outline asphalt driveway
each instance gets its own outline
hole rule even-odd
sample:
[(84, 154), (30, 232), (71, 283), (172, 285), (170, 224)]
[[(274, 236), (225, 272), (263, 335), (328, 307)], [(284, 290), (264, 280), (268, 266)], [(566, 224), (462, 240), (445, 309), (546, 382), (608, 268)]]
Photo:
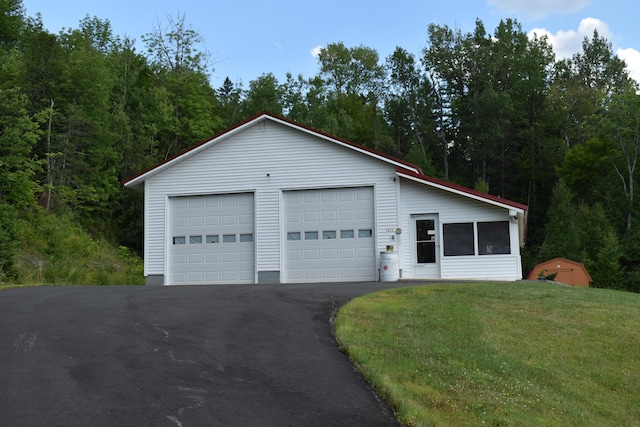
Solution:
[(398, 426), (390, 410), (374, 393), (339, 350), (331, 333), (330, 319), (332, 307), (356, 296), (390, 287), (411, 285), (407, 283), (357, 283), (353, 284), (256, 285), (168, 287), (42, 287), (0, 291), (0, 426), (182, 426)]

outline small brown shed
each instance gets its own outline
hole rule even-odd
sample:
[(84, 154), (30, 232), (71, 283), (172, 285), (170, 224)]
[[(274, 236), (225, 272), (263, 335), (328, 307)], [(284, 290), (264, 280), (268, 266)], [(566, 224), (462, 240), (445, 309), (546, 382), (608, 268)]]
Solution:
[(566, 284), (576, 286), (589, 286), (592, 280), (588, 272), (582, 263), (562, 258), (555, 258), (536, 265), (531, 271), (528, 276), (527, 280), (536, 280), (541, 276), (546, 277), (555, 273), (556, 274), (555, 281)]

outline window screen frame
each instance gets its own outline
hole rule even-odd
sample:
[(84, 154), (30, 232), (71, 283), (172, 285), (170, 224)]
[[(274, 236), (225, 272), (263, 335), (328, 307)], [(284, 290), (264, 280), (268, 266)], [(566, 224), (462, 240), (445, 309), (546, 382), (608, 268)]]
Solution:
[[(478, 255), (482, 256), (489, 255), (511, 255), (511, 245), (510, 226), (509, 221), (483, 221), (476, 224), (477, 229), (478, 251)], [(495, 235), (491, 236), (487, 234), (497, 230), (489, 230), (488, 227), (498, 227), (498, 225), (503, 228), (501, 232), (507, 232), (504, 235), (496, 237)], [(487, 249), (491, 246), (491, 250)]]
[(455, 223), (442, 223), (442, 234), (443, 256), (447, 257), (466, 256), (476, 256), (476, 230), (474, 222), (457, 222)]

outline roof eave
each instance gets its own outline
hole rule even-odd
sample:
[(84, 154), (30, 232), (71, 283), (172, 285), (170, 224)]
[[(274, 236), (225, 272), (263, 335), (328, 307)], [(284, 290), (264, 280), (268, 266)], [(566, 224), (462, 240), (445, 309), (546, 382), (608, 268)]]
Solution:
[(514, 210), (520, 215), (526, 216), (525, 214), (528, 210), (528, 206), (502, 198), (450, 183), (420, 174), (413, 173), (409, 171), (398, 168), (395, 173), (400, 177), (423, 184), (459, 195), (510, 210)]

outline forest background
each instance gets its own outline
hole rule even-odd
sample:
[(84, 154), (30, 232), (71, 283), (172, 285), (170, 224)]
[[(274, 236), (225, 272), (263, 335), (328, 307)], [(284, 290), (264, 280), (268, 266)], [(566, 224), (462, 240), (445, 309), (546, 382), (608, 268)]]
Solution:
[(624, 62), (613, 53), (611, 44), (596, 32), (583, 42), (582, 51), (567, 59), (557, 60), (546, 37), (529, 38), (515, 19), (503, 19), (494, 30), (487, 30), (479, 19), (470, 33), (432, 23), (425, 30), (425, 47), (418, 56), (399, 47), (385, 59), (372, 47), (330, 43), (318, 54), (318, 71), (311, 77), (289, 74), (283, 82), (267, 71), (244, 86), (226, 78), (220, 87), (211, 87), (215, 60), (184, 16), (170, 17), (141, 37), (147, 51), (138, 52), (134, 40), (113, 34), (109, 21), (87, 16), (77, 27), (53, 34), (44, 29), (40, 16), (26, 17), (21, 0), (0, 0), (0, 282), (29, 283), (141, 283), (143, 194), (121, 187), (120, 181), (259, 112), (267, 111), (414, 163), (430, 175), (529, 205), (527, 244), (522, 253), (525, 273), (537, 262), (558, 256), (584, 262), (597, 286), (640, 292), (640, 229), (636, 191), (636, 168), (640, 153), (640, 99), (638, 83), (631, 79)]

